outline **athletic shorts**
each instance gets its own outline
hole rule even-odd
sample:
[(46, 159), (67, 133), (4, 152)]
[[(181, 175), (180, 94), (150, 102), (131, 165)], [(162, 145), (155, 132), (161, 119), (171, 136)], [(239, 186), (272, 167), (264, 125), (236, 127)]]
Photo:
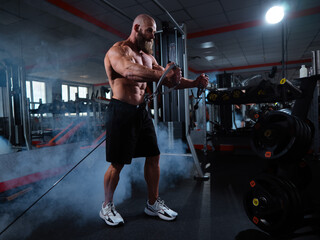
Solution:
[(109, 162), (123, 164), (131, 164), (132, 158), (141, 157), (147, 157), (156, 156), (160, 154), (158, 146), (157, 139), (153, 123), (150, 115), (146, 109), (146, 104), (134, 105), (129, 104), (116, 99), (112, 99), (106, 111), (106, 160)]

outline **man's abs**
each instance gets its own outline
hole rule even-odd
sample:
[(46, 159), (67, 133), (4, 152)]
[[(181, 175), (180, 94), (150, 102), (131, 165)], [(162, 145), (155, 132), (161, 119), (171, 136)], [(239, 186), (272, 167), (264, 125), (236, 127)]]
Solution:
[(131, 81), (125, 78), (116, 78), (118, 79), (111, 80), (110, 83), (113, 93), (113, 98), (117, 99), (130, 104), (135, 105), (141, 104), (144, 100), (144, 96), (145, 92), (146, 84), (145, 82), (137, 82)]

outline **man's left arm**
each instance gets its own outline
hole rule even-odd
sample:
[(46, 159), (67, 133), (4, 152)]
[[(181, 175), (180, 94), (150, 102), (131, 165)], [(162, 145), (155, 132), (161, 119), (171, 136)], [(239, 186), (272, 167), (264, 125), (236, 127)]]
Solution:
[(181, 78), (180, 84), (176, 87), (176, 89), (193, 88), (203, 88), (207, 87), (209, 80), (208, 76), (203, 73), (201, 75), (196, 78), (196, 80), (187, 79), (185, 78)]
[[(203, 88), (207, 87), (209, 81), (209, 77), (203, 73), (201, 75), (196, 78), (196, 80), (193, 80), (185, 78), (182, 77), (179, 84), (175, 89), (193, 88), (197, 87), (199, 88)], [(164, 68), (158, 64), (156, 60), (153, 57), (153, 64), (152, 68), (156, 70), (164, 70)], [(170, 88), (175, 87), (171, 82), (164, 81), (163, 84), (166, 86)]]

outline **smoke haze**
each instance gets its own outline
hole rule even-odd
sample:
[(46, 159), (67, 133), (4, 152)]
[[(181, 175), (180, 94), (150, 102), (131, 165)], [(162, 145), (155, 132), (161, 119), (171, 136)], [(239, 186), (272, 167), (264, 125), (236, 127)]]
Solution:
[[(60, 84), (64, 81), (76, 84), (80, 82), (93, 84), (98, 83), (105, 83), (106, 76), (103, 64), (104, 53), (101, 49), (106, 50), (114, 43), (110, 40), (96, 33), (85, 31), (82, 27), (63, 20), (41, 9), (41, 5), (47, 1), (4, 1), (1, 7), (8, 12), (14, 21), (0, 29), (0, 60), (7, 60), (14, 65), (22, 62), (26, 67), (26, 81), (43, 81), (58, 93), (61, 88)], [(92, 220), (99, 218), (98, 213), (104, 200), (103, 177), (109, 165), (105, 160), (105, 147), (100, 147), (82, 163), (3, 234), (0, 239), (11, 240), (20, 240), (28, 238), (32, 232), (40, 228), (42, 224), (53, 221), (59, 217), (70, 218), (70, 213), (77, 216), (72, 219), (73, 224), (83, 225)], [(63, 146), (33, 150), (26, 152), (12, 153), (9, 144), (0, 138), (0, 154), (11, 154), (4, 162), (4, 157), (0, 155), (0, 165), (2, 169), (0, 182), (8, 180), (49, 169), (60, 167), (65, 167), (65, 172), (80, 160), (89, 150), (79, 150), (80, 144), (76, 144), (67, 149)], [(53, 185), (62, 175), (48, 179), (32, 185), (32, 190), (23, 196), (9, 202), (0, 203), (0, 232)], [(160, 181), (160, 195), (166, 188), (173, 187), (177, 179), (189, 178), (193, 167), (192, 158), (172, 156), (161, 156), (160, 163), (161, 174)], [(145, 188), (143, 169), (144, 169), (144, 159), (134, 159), (131, 165), (124, 167), (120, 176), (120, 180), (114, 196), (114, 201), (117, 206), (132, 196), (133, 186)], [(174, 141), (174, 148), (168, 146), (168, 134), (166, 130), (158, 130), (158, 137), (159, 147), (162, 153), (166, 152), (185, 153), (186, 145), (181, 141)], [(48, 93), (46, 103), (51, 103), (53, 93)], [(23, 14), (29, 13), (26, 9), (31, 9), (32, 19)], [(44, 23), (53, 24), (50, 28), (45, 28)], [(18, 3), (14, 9), (9, 6), (13, 3)], [(12, 29), (9, 34), (1, 29)], [(88, 79), (81, 78), (80, 75), (87, 75)], [(68, 124), (59, 122), (63, 127)], [(39, 99), (33, 99), (36, 103)], [(101, 61), (92, 61), (96, 59)]]
[(2, 154), (6, 154), (12, 152), (12, 149), (10, 143), (4, 138), (0, 136), (0, 155)]
[[(110, 164), (105, 161), (105, 148), (101, 146), (95, 151), (51, 191), (3, 234), (0, 239), (12, 240), (17, 239), (25, 239), (36, 229), (44, 223), (53, 221), (59, 217), (68, 218), (70, 213), (77, 216), (72, 219), (73, 224), (82, 226), (99, 218), (98, 213), (104, 199), (103, 180), (104, 174)], [(142, 188), (146, 192), (146, 185), (144, 179), (144, 158), (138, 158), (133, 160), (131, 165), (125, 165), (120, 175), (120, 180), (114, 196), (115, 205), (118, 205), (131, 197), (134, 185), (136, 189)], [(179, 179), (190, 177), (193, 167), (192, 158), (181, 157), (177, 156), (161, 156), (160, 163), (161, 174), (160, 179), (160, 195), (168, 188), (172, 188)], [(0, 230), (2, 230), (34, 201), (42, 195), (59, 178), (56, 177), (44, 182), (20, 199), (19, 198), (11, 202), (6, 203), (12, 211), (0, 215)], [(186, 145), (180, 140), (174, 140), (174, 148), (168, 147), (168, 134), (166, 130), (159, 130), (157, 135), (159, 147), (162, 153), (185, 153)], [(63, 162), (67, 159), (73, 164), (79, 161), (86, 153), (75, 151), (66, 153), (58, 152), (59, 158), (53, 161)], [(50, 162), (50, 158), (55, 156), (49, 156), (46, 161)], [(30, 160), (28, 166), (30, 169)]]

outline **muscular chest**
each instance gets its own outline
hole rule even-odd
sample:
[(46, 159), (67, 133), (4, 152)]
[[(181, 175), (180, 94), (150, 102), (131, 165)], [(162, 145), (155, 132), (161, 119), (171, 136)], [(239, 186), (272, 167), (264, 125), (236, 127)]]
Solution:
[(132, 56), (135, 62), (145, 66), (149, 68), (152, 68), (152, 58), (148, 55), (142, 52), (140, 53), (135, 53), (134, 56)]

